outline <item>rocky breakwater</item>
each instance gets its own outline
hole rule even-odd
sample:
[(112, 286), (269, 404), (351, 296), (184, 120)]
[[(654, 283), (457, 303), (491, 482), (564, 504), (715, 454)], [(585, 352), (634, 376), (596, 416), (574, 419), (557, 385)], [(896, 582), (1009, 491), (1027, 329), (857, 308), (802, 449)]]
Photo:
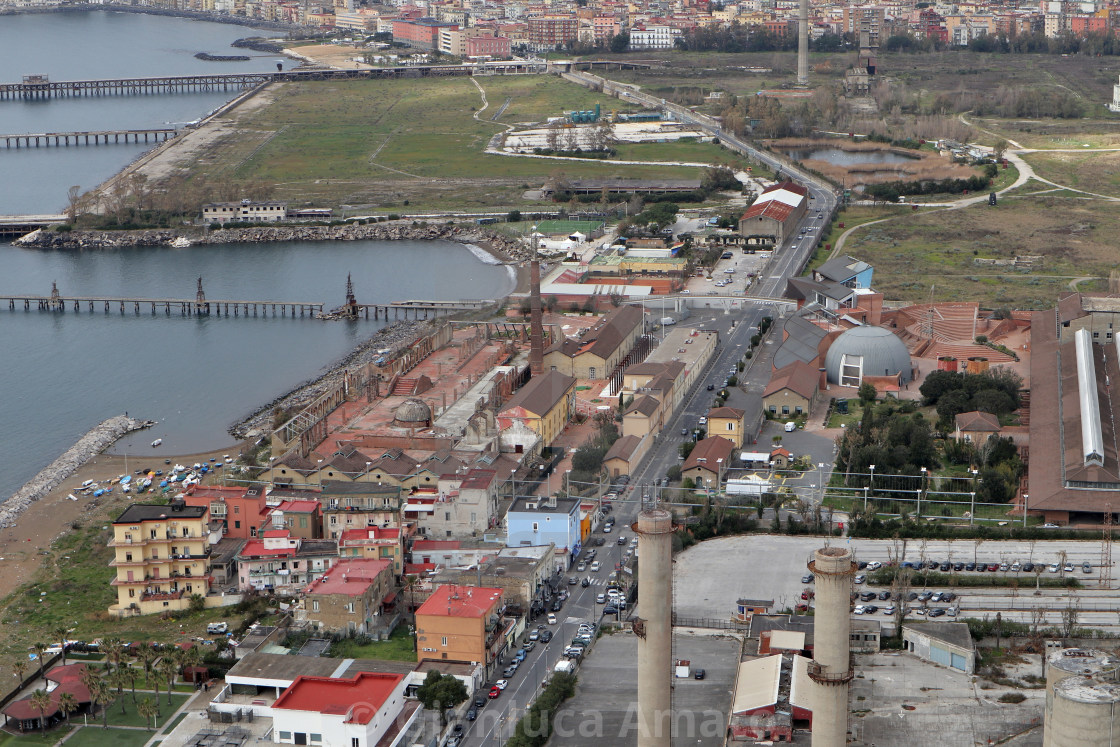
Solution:
[(46, 249), (88, 249), (157, 246), (169, 246), (184, 239), (193, 244), (219, 244), (291, 241), (351, 241), (366, 240), (389, 241), (402, 240), (425, 241), (443, 240), (479, 246), (503, 261), (520, 261), (529, 259), (529, 250), (513, 237), (474, 224), (434, 223), (424, 224), (411, 221), (395, 221), (380, 223), (332, 225), (327, 226), (291, 225), (220, 229), (108, 231), (64, 231), (38, 230), (15, 241), (17, 245)]
[(0, 528), (14, 526), (18, 516), (34, 502), (44, 497), (91, 459), (103, 451), (125, 434), (155, 425), (153, 421), (139, 420), (122, 415), (107, 419), (86, 433), (71, 447), (58, 458), (29, 481), (0, 506)]

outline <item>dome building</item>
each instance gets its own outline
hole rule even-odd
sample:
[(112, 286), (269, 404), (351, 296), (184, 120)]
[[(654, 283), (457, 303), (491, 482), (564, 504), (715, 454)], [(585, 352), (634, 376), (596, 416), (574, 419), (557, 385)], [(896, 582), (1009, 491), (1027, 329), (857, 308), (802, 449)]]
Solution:
[(828, 350), (825, 359), (825, 366), (828, 381), (835, 384), (857, 387), (862, 383), (865, 376), (899, 376), (899, 384), (905, 384), (911, 382), (912, 366), (909, 351), (901, 339), (887, 329), (873, 326), (860, 326), (848, 330), (835, 339)]
[(396, 427), (415, 429), (430, 427), (432, 422), (432, 412), (429, 405), (419, 399), (413, 398), (406, 400), (395, 409), (392, 425)]

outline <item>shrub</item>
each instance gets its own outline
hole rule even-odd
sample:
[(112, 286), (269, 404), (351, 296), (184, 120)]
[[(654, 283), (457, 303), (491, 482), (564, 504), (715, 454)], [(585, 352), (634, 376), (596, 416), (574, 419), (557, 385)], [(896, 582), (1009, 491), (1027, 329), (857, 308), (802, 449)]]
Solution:
[(1015, 691), (1011, 692), (1007, 692), (1003, 694), (998, 698), (998, 702), (1003, 703), (1008, 703), (1012, 704), (1021, 703), (1027, 698), (1023, 693)]

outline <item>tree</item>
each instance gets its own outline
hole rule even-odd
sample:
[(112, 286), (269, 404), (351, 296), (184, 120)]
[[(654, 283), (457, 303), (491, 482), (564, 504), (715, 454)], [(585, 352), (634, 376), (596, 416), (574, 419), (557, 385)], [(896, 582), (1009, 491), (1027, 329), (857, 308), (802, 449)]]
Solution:
[(153, 730), (155, 725), (155, 719), (158, 714), (158, 709), (150, 697), (144, 697), (137, 706), (137, 711), (145, 720), (149, 731)]
[(70, 721), (70, 714), (78, 709), (78, 704), (75, 696), (71, 693), (66, 692), (60, 695), (58, 705), (64, 716), (68, 725)]
[(107, 718), (108, 710), (106, 706), (113, 701), (113, 695), (110, 687), (100, 678), (94, 677), (87, 686), (90, 692), (92, 703), (102, 706), (103, 729), (108, 729)]
[(416, 695), (426, 710), (439, 710), (441, 728), (446, 725), (446, 714), (448, 710), (453, 709), (468, 699), (468, 693), (464, 684), (456, 677), (452, 675), (442, 675), (433, 669), (427, 675), (423, 683), (417, 690)]
[(40, 715), (39, 719), (42, 732), (45, 734), (48, 710), (52, 707), (50, 695), (45, 689), (36, 689), (30, 697), (30, 701), (33, 708), (38, 711)]
[(858, 389), (858, 397), (862, 404), (866, 406), (875, 401), (877, 397), (877, 392), (874, 386), (868, 382), (863, 382)]
[(20, 687), (22, 688), (27, 670), (30, 664), (24, 659), (17, 659), (13, 665)]
[(102, 647), (108, 664), (107, 671), (112, 671), (113, 665), (119, 665), (123, 657), (124, 649), (122, 642), (118, 639), (114, 638), (106, 641)]
[(122, 715), (126, 714), (125, 701), (123, 697), (123, 690), (132, 681), (134, 681), (134, 675), (129, 674), (129, 667), (123, 666), (118, 666), (118, 668), (107, 676), (107, 680), (110, 686), (116, 689), (117, 697), (120, 702)]
[(62, 664), (66, 665), (66, 636), (69, 631), (65, 626), (57, 626), (52, 632), (54, 636), (59, 642), (61, 650)]
[(72, 224), (76, 221), (81, 208), (82, 198), (81, 187), (78, 185), (73, 185), (68, 189), (67, 196), (67, 213), (68, 221)]
[(32, 646), (36, 654), (36, 658), (39, 665), (40, 676), (45, 679), (44, 653), (48, 647), (44, 642), (35, 642)]
[(165, 679), (167, 683), (167, 699), (168, 705), (172, 705), (172, 691), (176, 674), (178, 670), (178, 665), (173, 657), (169, 655), (165, 655), (161, 659), (158, 665), (159, 672)]
[(612, 53), (617, 54), (625, 53), (629, 49), (630, 38), (628, 32), (623, 32), (610, 37), (608, 44), (609, 48)]
[(510, 211), (507, 215), (507, 222), (513, 223), (521, 221), (521, 215), (520, 211), (515, 209)]

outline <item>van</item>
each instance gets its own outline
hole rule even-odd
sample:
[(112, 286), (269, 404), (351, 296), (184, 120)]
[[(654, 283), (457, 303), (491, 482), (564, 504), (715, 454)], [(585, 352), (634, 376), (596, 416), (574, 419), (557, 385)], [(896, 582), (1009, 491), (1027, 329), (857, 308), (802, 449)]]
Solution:
[(228, 629), (228, 624), (225, 622), (212, 622), (207, 625), (207, 634), (225, 634)]
[(661, 326), (667, 326), (674, 325), (677, 321), (672, 317), (665, 317), (660, 319)]
[(785, 432), (792, 432), (796, 430), (796, 423), (793, 421), (789, 421), (784, 425)]

